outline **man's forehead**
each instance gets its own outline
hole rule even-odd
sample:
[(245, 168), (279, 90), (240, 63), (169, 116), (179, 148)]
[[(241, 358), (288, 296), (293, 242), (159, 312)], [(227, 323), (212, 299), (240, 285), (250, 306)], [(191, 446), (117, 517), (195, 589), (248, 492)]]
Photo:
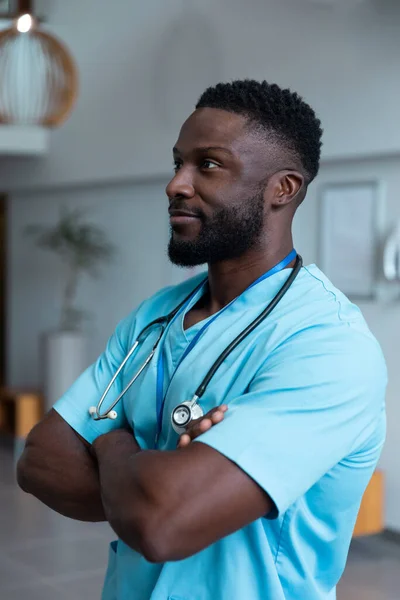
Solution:
[(247, 120), (244, 116), (218, 109), (206, 108), (196, 110), (186, 121), (181, 129), (176, 146), (180, 149), (181, 145), (188, 148), (196, 146), (203, 147), (214, 147), (219, 146), (228, 148), (236, 145), (245, 139)]
[(174, 149), (174, 154), (189, 155), (199, 150), (214, 148), (225, 148), (235, 160), (253, 171), (264, 173), (274, 172), (280, 169), (286, 169), (290, 168), (298, 170), (299, 166), (296, 156), (278, 142), (275, 135), (259, 128), (249, 126), (249, 121), (245, 116), (214, 108), (201, 108), (192, 113), (183, 125)]
[(245, 116), (219, 109), (207, 108), (201, 108), (194, 112), (183, 125), (174, 149), (174, 154), (189, 155), (200, 150), (214, 148), (224, 148), (232, 155), (233, 159), (253, 171), (265, 173), (276, 169), (284, 163), (286, 159), (282, 156), (282, 151), (273, 136), (269, 137), (267, 133), (255, 128), (249, 127), (249, 121)]

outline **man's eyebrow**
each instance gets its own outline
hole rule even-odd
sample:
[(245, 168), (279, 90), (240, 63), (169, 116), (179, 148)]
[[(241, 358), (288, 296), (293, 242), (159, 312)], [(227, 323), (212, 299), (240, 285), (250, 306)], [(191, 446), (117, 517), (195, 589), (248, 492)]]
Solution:
[[(202, 147), (198, 147), (194, 148), (193, 152), (202, 153), (206, 153), (212, 151), (221, 151), (233, 157), (233, 153), (227, 148), (220, 146), (204, 146)], [(173, 148), (173, 153), (178, 155), (182, 155), (182, 152), (176, 147)]]

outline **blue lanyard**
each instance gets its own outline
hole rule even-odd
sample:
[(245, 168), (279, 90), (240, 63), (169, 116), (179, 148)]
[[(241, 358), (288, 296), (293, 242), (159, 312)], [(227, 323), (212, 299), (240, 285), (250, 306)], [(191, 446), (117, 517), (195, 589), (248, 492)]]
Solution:
[[(157, 440), (161, 432), (166, 393), (164, 396), (164, 374), (165, 370), (164, 355), (164, 346), (160, 344), (157, 366), (156, 400), (157, 416)], [(218, 317), (238, 299), (236, 298), (205, 323), (192, 340), (186, 349), (179, 361), (171, 378), (171, 382), (182, 361), (186, 358), (196, 345), (203, 334)], [(286, 268), (297, 256), (297, 252), (293, 249), (287, 257), (255, 281), (246, 289), (244, 293), (263, 281)], [(185, 304), (174, 317), (174, 320), (184, 311), (193, 298), (192, 295)], [(171, 320), (170, 326), (173, 322)]]

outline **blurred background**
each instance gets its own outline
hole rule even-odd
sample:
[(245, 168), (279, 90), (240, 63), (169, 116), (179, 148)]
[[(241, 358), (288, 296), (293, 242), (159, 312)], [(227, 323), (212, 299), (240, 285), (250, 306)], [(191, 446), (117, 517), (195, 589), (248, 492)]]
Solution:
[(172, 174), (172, 149), (182, 123), (207, 85), (239, 78), (266, 79), (299, 92), (316, 110), (325, 128), (322, 169), (295, 220), (295, 246), (307, 263), (317, 263), (361, 308), (386, 357), (389, 371), (387, 441), (378, 470), (364, 498), (347, 568), (338, 592), (338, 600), (398, 600), (400, 596), (400, 405), (398, 401), (400, 342), (400, 197), (400, 2), (396, 0), (149, 0), (142, 2), (123, 0), (46, 0), (11, 2), (0, 0), (0, 587), (1, 599), (99, 598), (105, 567), (108, 541), (114, 537), (105, 525), (82, 525), (57, 516), (15, 488), (13, 467), (29, 430), (68, 385), (101, 352), (114, 326), (148, 295), (191, 274), (170, 266), (165, 252), (169, 235), (165, 186)]

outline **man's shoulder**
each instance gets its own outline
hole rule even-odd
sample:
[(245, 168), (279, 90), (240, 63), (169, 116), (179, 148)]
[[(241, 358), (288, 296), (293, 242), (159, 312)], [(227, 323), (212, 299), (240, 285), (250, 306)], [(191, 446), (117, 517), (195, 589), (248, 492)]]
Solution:
[(299, 279), (298, 283), (295, 287), (296, 292), (293, 296), (292, 301), (292, 307), (295, 313), (297, 312), (296, 319), (298, 323), (302, 322), (314, 325), (337, 326), (341, 324), (353, 324), (361, 331), (370, 334), (369, 328), (359, 307), (353, 302), (339, 289), (334, 284), (316, 265), (313, 264), (302, 268), (302, 275)]
[(342, 363), (344, 356), (352, 363), (359, 363), (363, 360), (367, 363), (375, 362), (376, 367), (380, 364), (385, 371), (383, 354), (379, 343), (371, 331), (359, 307), (355, 304), (343, 293), (314, 265), (303, 268), (302, 277), (298, 280), (297, 290), (285, 312), (288, 318), (286, 325), (284, 319), (279, 320), (284, 330), (281, 341), (288, 342), (285, 346), (289, 352), (296, 346), (303, 345), (304, 352), (315, 351), (326, 357), (333, 366), (337, 362)]

